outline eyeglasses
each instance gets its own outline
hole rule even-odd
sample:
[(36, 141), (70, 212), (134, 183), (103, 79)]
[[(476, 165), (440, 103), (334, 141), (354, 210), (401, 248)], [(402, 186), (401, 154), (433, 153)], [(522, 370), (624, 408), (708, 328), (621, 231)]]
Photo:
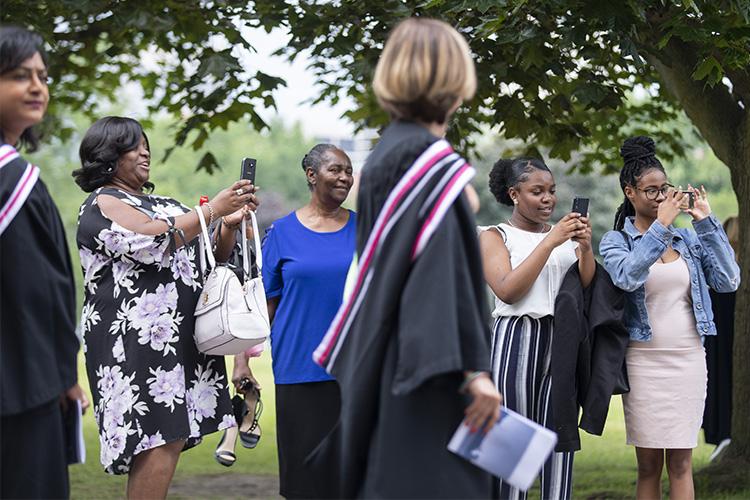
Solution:
[(659, 188), (653, 188), (641, 189), (637, 187), (633, 188), (638, 191), (642, 191), (645, 195), (647, 199), (652, 201), (657, 199), (660, 193), (665, 198), (670, 188), (671, 189), (675, 187), (671, 184), (667, 184)]

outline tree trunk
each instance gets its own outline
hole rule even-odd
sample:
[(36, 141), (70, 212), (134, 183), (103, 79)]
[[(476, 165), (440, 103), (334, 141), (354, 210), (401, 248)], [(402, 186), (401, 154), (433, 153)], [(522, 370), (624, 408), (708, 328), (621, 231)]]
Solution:
[(750, 464), (750, 229), (750, 167), (750, 123), (745, 119), (737, 145), (737, 163), (732, 170), (733, 183), (739, 206), (739, 218), (740, 236), (739, 259), (741, 269), (742, 283), (737, 295), (735, 313), (735, 330), (733, 352), (733, 402), (731, 442), (726, 458), (741, 458)]

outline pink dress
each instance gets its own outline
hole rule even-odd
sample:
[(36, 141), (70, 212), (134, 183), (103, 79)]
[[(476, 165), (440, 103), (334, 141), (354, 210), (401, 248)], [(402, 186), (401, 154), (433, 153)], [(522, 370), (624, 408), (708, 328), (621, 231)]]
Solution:
[(705, 352), (695, 324), (690, 291), (690, 279), (688, 267), (681, 257), (671, 263), (658, 262), (651, 266), (645, 286), (645, 300), (653, 338), (648, 342), (630, 341), (626, 356), (628, 374), (631, 390), (623, 396), (627, 443), (644, 448), (673, 449), (696, 448), (705, 403), (707, 378)]

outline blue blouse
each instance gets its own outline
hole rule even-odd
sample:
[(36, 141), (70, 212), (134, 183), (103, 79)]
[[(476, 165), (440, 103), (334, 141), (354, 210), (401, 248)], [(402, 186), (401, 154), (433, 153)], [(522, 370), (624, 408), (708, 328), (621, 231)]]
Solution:
[(276, 221), (267, 231), (262, 245), (263, 261), (263, 279), (267, 298), (280, 297), (271, 328), (271, 343), (275, 384), (289, 384), (333, 380), (330, 376), (312, 360), (313, 351), (320, 343), (342, 302), (347, 273), (355, 250), (356, 236), (356, 214), (350, 210), (349, 219), (344, 227), (334, 232), (316, 232), (304, 226), (294, 212)]

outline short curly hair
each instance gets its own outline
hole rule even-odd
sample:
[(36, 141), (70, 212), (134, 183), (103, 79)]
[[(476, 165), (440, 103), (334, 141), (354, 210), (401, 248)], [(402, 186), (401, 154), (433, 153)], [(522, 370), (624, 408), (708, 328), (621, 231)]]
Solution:
[(540, 170), (550, 172), (550, 170), (542, 160), (534, 158), (519, 158), (515, 159), (499, 159), (493, 166), (489, 175), (489, 185), (490, 191), (499, 203), (509, 206), (513, 206), (513, 201), (509, 193), (509, 189), (517, 186), (521, 183), (525, 182), (531, 172), (535, 170)]
[[(348, 156), (340, 149), (334, 145), (325, 143), (319, 143), (312, 148), (307, 154), (305, 154), (301, 162), (302, 169), (306, 172), (308, 168), (312, 168), (317, 174), (323, 164), (324, 156), (328, 151), (341, 151), (348, 158)], [(312, 190), (313, 187), (308, 180), (308, 189)]]
[[(140, 123), (132, 118), (112, 116), (108, 116), (100, 119), (93, 124), (86, 133), (80, 145), (79, 152), (82, 167), (73, 171), (72, 175), (79, 186), (84, 192), (91, 192), (111, 181), (117, 171), (118, 161), (122, 155), (137, 148), (142, 138), (146, 141), (146, 148), (150, 150), (148, 139)], [(152, 191), (154, 187), (153, 183), (147, 181), (143, 186), (147, 191)]]

